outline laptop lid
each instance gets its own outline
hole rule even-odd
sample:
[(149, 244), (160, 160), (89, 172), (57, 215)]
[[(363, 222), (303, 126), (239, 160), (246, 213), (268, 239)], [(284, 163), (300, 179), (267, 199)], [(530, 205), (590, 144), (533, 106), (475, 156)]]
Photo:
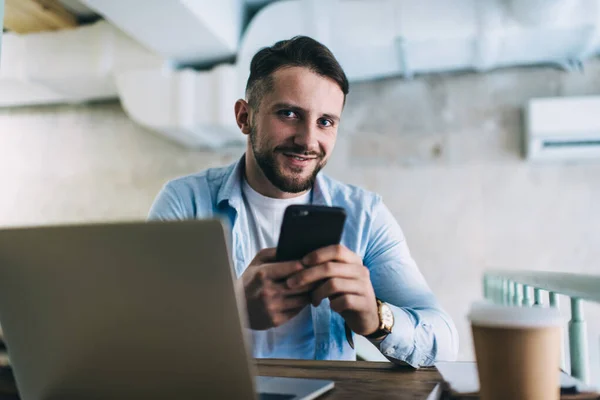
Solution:
[(244, 331), (237, 301), (224, 228), (219, 220), (126, 223), (10, 229), (0, 230), (0, 320), (22, 399), (119, 398), (254, 398), (252, 371), (244, 339)]

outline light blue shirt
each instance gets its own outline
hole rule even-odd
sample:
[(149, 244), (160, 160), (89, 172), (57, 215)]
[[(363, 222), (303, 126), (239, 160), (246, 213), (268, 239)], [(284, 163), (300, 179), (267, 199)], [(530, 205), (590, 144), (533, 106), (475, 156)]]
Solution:
[[(458, 350), (458, 337), (454, 323), (447, 313), (443, 311), (411, 256), (402, 231), (380, 196), (354, 186), (341, 183), (319, 172), (312, 191), (312, 204), (344, 207), (348, 215), (341, 243), (360, 256), (364, 264), (370, 271), (370, 276), (376, 296), (391, 306), (394, 316), (394, 326), (391, 334), (378, 344), (379, 351), (392, 362), (409, 364), (415, 367), (432, 365), (436, 360), (455, 360)], [(242, 197), (242, 184), (244, 177), (244, 157), (238, 162), (226, 167), (209, 169), (199, 173), (176, 179), (166, 184), (157, 197), (150, 211), (149, 220), (172, 220), (197, 219), (224, 216), (231, 226), (231, 245), (233, 266), (239, 278), (255, 255), (248, 250), (248, 213)], [(344, 319), (330, 308), (329, 299), (324, 299), (318, 307), (311, 307), (315, 346), (304, 358), (323, 360), (356, 360), (356, 353), (346, 339)], [(277, 353), (285, 354), (285, 348)]]
[[(314, 356), (315, 340), (312, 318), (311, 307), (305, 307), (299, 313), (282, 325), (263, 330), (257, 330), (247, 329), (248, 335), (252, 340), (252, 355), (256, 358), (277, 358), (300, 359), (312, 358)], [(242, 179), (242, 195), (245, 209), (247, 210), (249, 230), (245, 244), (248, 254), (256, 254), (262, 249), (276, 247), (279, 239), (280, 231), (286, 207), (295, 204), (311, 204), (312, 191), (295, 197), (284, 199), (266, 197), (256, 191), (248, 184), (247, 179)]]

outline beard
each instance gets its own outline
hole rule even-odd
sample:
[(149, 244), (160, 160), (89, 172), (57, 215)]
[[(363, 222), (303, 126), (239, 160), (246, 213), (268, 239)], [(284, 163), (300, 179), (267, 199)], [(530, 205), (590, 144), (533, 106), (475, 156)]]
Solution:
[[(273, 149), (266, 148), (262, 148), (257, 137), (258, 133), (255, 126), (251, 126), (250, 136), (249, 134), (253, 154), (256, 161), (265, 176), (275, 187), (283, 192), (290, 193), (300, 193), (308, 190), (313, 187), (317, 175), (326, 164), (325, 155), (323, 151), (318, 152), (310, 151), (304, 146), (292, 144), (287, 146), (278, 146)], [(301, 174), (304, 169), (292, 170), (292, 174), (285, 175), (282, 166), (278, 164), (276, 157), (277, 153), (284, 153), (301, 154), (307, 156), (316, 157), (317, 163), (312, 172), (305, 178)]]

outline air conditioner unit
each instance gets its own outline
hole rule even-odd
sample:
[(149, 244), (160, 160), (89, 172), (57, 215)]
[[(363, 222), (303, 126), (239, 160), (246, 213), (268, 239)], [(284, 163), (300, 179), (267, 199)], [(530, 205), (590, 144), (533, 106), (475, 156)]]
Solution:
[(531, 99), (526, 107), (525, 120), (526, 138), (526, 156), (529, 161), (573, 161), (595, 159), (600, 160), (600, 96), (587, 96), (585, 97), (571, 97), (541, 98)]

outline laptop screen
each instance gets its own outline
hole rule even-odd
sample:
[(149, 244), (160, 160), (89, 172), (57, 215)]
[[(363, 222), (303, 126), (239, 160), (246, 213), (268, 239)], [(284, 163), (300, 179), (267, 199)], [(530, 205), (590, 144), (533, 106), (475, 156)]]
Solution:
[(262, 400), (291, 400), (295, 398), (297, 396), (293, 395), (280, 394), (270, 393), (259, 393), (259, 399)]

